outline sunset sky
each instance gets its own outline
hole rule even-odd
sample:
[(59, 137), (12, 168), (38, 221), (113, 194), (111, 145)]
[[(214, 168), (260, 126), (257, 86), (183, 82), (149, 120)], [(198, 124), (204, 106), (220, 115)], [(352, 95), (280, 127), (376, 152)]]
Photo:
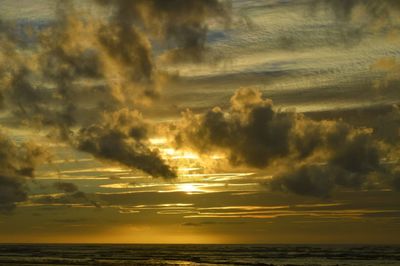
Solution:
[(400, 1), (394, 0), (96, 0), (0, 0), (0, 242), (46, 243), (341, 243), (400, 244)]

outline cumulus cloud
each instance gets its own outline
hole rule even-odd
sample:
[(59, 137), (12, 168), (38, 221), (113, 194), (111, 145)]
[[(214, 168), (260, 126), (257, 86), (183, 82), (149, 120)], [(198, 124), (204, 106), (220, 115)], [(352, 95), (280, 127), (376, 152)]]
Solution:
[[(142, 27), (163, 44), (164, 48), (169, 59), (173, 61), (184, 61), (189, 60), (196, 61), (201, 60), (204, 54), (208, 28), (207, 20), (212, 19), (225, 23), (229, 21), (229, 2), (217, 0), (196, 1), (174, 0), (170, 1), (156, 0), (140, 0), (136, 1), (120, 0), (109, 1), (101, 0), (96, 1), (101, 4), (113, 6), (116, 10), (114, 17), (115, 26), (122, 31), (127, 28), (127, 22), (131, 22)], [(120, 35), (119, 41), (131, 35)], [(144, 65), (148, 65), (146, 61)], [(172, 49), (167, 48), (172, 46)]]
[(32, 144), (28, 143), (17, 144), (2, 133), (0, 133), (0, 212), (8, 212), (14, 209), (17, 203), (27, 200), (27, 190), (26, 183), (27, 179), (33, 178), (35, 167), (43, 160), (47, 158), (46, 153), (44, 150)]
[(189, 112), (185, 114), (183, 130), (176, 138), (178, 145), (188, 143), (198, 149), (202, 152), (206, 152), (211, 149), (218, 148), (228, 151), (230, 162), (235, 165), (240, 164), (245, 164), (260, 168), (267, 166), (270, 161), (278, 157), (286, 156), (289, 152), (289, 145), (288, 140), (294, 118), (292, 113), (274, 112), (272, 105), (272, 101), (261, 99), (261, 92), (250, 89), (241, 89), (232, 97), (230, 112), (224, 112), (218, 107), (208, 112), (202, 116), (196, 116)]
[[(103, 20), (80, 14), (75, 11), (70, 1), (60, 1), (57, 19), (36, 35), (38, 40), (33, 49), (27, 49), (19, 44), (9, 33), (10, 27), (0, 24), (0, 98), (3, 110), (12, 113), (15, 121), (22, 121), (29, 126), (35, 125), (57, 131), (58, 137), (75, 148), (92, 154), (98, 158), (141, 170), (153, 176), (168, 178), (176, 176), (174, 171), (149, 144), (148, 139), (151, 128), (137, 110), (157, 99), (161, 86), (167, 75), (158, 71), (159, 58), (164, 62), (198, 61), (203, 59), (207, 50), (206, 43), (209, 21), (217, 21), (223, 24), (229, 21), (229, 2), (214, 0), (197, 1), (177, 0), (110, 0), (96, 0), (99, 5), (110, 9), (110, 16)], [(322, 196), (328, 194), (335, 186), (360, 187), (368, 174), (381, 169), (378, 147), (369, 130), (350, 126), (344, 122), (330, 121), (316, 121), (294, 112), (283, 112), (274, 108), (271, 100), (263, 99), (259, 91), (244, 88), (233, 95), (229, 111), (216, 108), (199, 117), (187, 111), (177, 139), (178, 145), (190, 146), (204, 153), (216, 149), (227, 153), (232, 164), (261, 168), (266, 168), (279, 161), (287, 171), (283, 171), (274, 186), (281, 189), (303, 194)], [(369, 13), (374, 10), (372, 1), (329, 1), (325, 3), (350, 12), (360, 5), (365, 5)], [(312, 190), (302, 189), (294, 190), (292, 185), (300, 180), (307, 180)], [(382, 1), (384, 8), (399, 6), (393, 1)], [(58, 188), (65, 192), (72, 191), (72, 187), (63, 186)], [(328, 176), (322, 183), (316, 175)], [(17, 185), (13, 188), (17, 195), (21, 187)], [(396, 142), (396, 133), (389, 136)], [(393, 127), (399, 124), (393, 119)]]
[(301, 195), (319, 197), (325, 198), (331, 196), (332, 192), (338, 187), (341, 187), (355, 189), (360, 189), (368, 180), (368, 175), (345, 170), (339, 166), (335, 166), (330, 164), (301, 164), (294, 167), (289, 168), (275, 176), (267, 186), (275, 190), (292, 192)]
[(286, 172), (278, 176), (278, 178), (273, 179), (270, 185), (272, 189), (277, 190), (286, 190), (302, 195), (306, 195), (320, 197), (327, 197), (331, 193), (334, 188), (335, 184), (334, 179), (334, 172), (328, 167), (323, 167), (315, 165), (304, 165)]
[(225, 151), (232, 165), (242, 165), (259, 168), (275, 167), (275, 176), (270, 185), (272, 189), (286, 190), (299, 194), (315, 196), (328, 196), (336, 186), (359, 188), (367, 181), (369, 174), (386, 171), (380, 162), (380, 146), (373, 136), (373, 130), (366, 128), (357, 128), (339, 120), (315, 120), (294, 112), (285, 112), (274, 108), (271, 100), (262, 98), (261, 92), (247, 88), (238, 90), (232, 98), (229, 110), (225, 112), (218, 107), (201, 115), (195, 115), (189, 112), (185, 114), (180, 130), (176, 137), (177, 146), (189, 146), (203, 153), (214, 150)]
[(75, 139), (75, 146), (80, 150), (88, 152), (101, 159), (109, 160), (118, 162), (126, 166), (139, 169), (155, 177), (160, 176), (166, 178), (172, 178), (176, 176), (175, 172), (161, 158), (157, 151), (150, 150), (147, 145), (147, 127), (138, 112), (131, 112), (125, 109), (107, 116), (102, 124), (97, 124), (81, 129)]
[[(35, 42), (29, 47), (25, 47), (9, 34), (11, 26), (0, 23), (0, 99), (4, 111), (21, 121), (20, 125), (43, 128), (52, 131), (50, 135), (68, 143), (80, 150), (91, 153), (98, 158), (116, 162), (129, 167), (140, 169), (153, 176), (174, 177), (175, 173), (160, 157), (157, 151), (150, 148), (147, 141), (149, 128), (138, 115), (121, 115), (125, 112), (138, 114), (137, 110), (152, 103), (159, 95), (160, 87), (168, 75), (159, 71), (157, 65), (157, 58), (162, 54), (168, 60), (163, 63), (179, 60), (201, 60), (204, 54), (209, 21), (228, 22), (229, 6), (226, 1), (211, 0), (203, 1), (185, 1), (181, 0), (165, 1), (154, 0), (148, 1), (103, 1), (99, 0), (94, 2), (105, 8), (110, 8), (110, 16), (101, 20), (90, 15), (77, 12), (71, 1), (59, 1), (55, 19), (41, 30), (32, 32)], [(110, 121), (110, 117), (117, 119), (113, 122)], [(157, 43), (157, 50), (152, 46)]]

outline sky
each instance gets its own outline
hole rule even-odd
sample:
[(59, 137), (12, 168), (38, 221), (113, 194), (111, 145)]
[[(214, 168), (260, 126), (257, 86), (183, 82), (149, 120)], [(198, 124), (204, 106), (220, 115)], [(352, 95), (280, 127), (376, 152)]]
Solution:
[(36, 0), (0, 0), (0, 243), (253, 243), (400, 244), (400, 25), (400, 4), (395, 0), (201, 0), (82, 0), (76, 1)]

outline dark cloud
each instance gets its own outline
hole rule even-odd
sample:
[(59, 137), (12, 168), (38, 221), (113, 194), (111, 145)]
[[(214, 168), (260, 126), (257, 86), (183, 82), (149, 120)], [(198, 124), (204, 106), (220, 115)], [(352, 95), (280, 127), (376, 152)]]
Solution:
[(379, 145), (373, 136), (373, 130), (366, 128), (356, 128), (342, 121), (328, 120), (315, 120), (294, 112), (284, 112), (273, 108), (272, 101), (261, 97), (261, 93), (252, 89), (241, 89), (232, 97), (229, 112), (224, 112), (218, 107), (202, 115), (194, 115), (187, 112), (176, 139), (178, 146), (189, 146), (203, 153), (207, 153), (213, 150), (226, 152), (232, 165), (242, 165), (259, 168), (269, 168), (276, 174), (270, 185), (274, 189), (285, 190), (304, 195), (327, 197), (336, 186), (352, 188), (360, 188), (368, 180), (368, 176), (375, 172), (384, 172), (388, 170), (380, 164), (381, 158)]
[(275, 112), (272, 107), (272, 102), (269, 100), (262, 100), (260, 92), (249, 89), (241, 89), (231, 98), (231, 109), (229, 113), (224, 112), (219, 108), (215, 108), (200, 117), (187, 113), (184, 129), (177, 137), (177, 144), (189, 143), (202, 152), (206, 152), (214, 148), (219, 148), (228, 151), (230, 162), (235, 165), (244, 164), (260, 168), (266, 167), (271, 160), (288, 155), (289, 151), (289, 146), (288, 139), (293, 123), (294, 118), (291, 113)]
[(87, 205), (92, 206), (97, 208), (101, 208), (101, 205), (97, 202), (97, 198), (90, 195), (81, 191), (74, 191), (70, 193), (64, 193), (60, 195), (46, 195), (38, 197), (33, 198), (29, 199), (34, 203), (49, 205), (57, 205), (61, 204), (62, 205), (81, 204), (87, 206)]
[(290, 191), (297, 194), (302, 195), (314, 196), (319, 197), (325, 197), (329, 196), (333, 189), (335, 185), (333, 175), (334, 175), (329, 168), (312, 165), (310, 166), (302, 166), (298, 168), (281, 175), (277, 178), (273, 179), (270, 185), (272, 189), (277, 190), (283, 190)]
[(266, 185), (274, 190), (281, 191), (289, 191), (301, 195), (325, 198), (329, 198), (336, 187), (341, 187), (355, 189), (360, 189), (363, 185), (367, 183), (368, 175), (355, 172), (348, 171), (338, 166), (327, 164), (303, 164), (285, 170), (284, 172), (275, 176), (268, 184)]
[[(78, 18), (73, 8), (67, 4), (67, 6), (61, 5), (58, 12), (58, 20), (51, 27), (40, 33), (39, 53), (38, 58), (39, 69), (33, 69), (37, 78), (41, 79), (43, 83), (42, 87), (39, 87), (40, 91), (47, 91), (52, 95), (44, 100), (42, 105), (47, 109), (41, 111), (41, 121), (44, 125), (55, 126), (60, 129), (64, 130), (63, 134), (69, 134), (69, 129), (73, 126), (85, 125), (89, 121), (93, 122), (99, 119), (93, 120), (95, 113), (98, 118), (99, 108), (107, 109), (118, 108), (119, 101), (114, 96), (113, 88), (109, 86), (104, 80), (103, 57), (100, 51), (96, 49), (96, 45), (94, 29), (81, 19)], [(92, 83), (97, 85), (88, 85)]]
[[(109, 26), (103, 26), (99, 32), (99, 39), (101, 44), (105, 49), (105, 50), (111, 57), (121, 68), (130, 81), (136, 82), (151, 83), (154, 78), (155, 65), (152, 61), (152, 56), (151, 47), (146, 38), (143, 34), (131, 26), (122, 27), (119, 25), (113, 25)], [(122, 24), (126, 26), (126, 23)]]
[(374, 134), (382, 140), (388, 143), (393, 145), (398, 144), (400, 137), (400, 105), (392, 105), (388, 112), (381, 114), (377, 115), (375, 119), (368, 119), (367, 123), (371, 124), (371, 127), (374, 128)]
[(24, 179), (18, 177), (0, 176), (0, 212), (8, 212), (14, 209), (16, 203), (26, 201), (27, 199), (27, 194), (24, 182)]
[(79, 188), (76, 184), (68, 182), (64, 182), (58, 181), (60, 182), (54, 182), (52, 186), (57, 190), (63, 192), (62, 194), (54, 195), (46, 195), (37, 197), (33, 197), (28, 199), (35, 203), (46, 204), (52, 205), (53, 204), (62, 204), (66, 205), (71, 204), (88, 204), (97, 208), (101, 208), (101, 206), (98, 202), (98, 199), (89, 194), (82, 191)]
[[(175, 0), (168, 1), (158, 0), (139, 0), (135, 1), (121, 0), (108, 1), (102, 0), (98, 0), (99, 3), (105, 5), (111, 5), (115, 7), (114, 21), (119, 29), (130, 28), (129, 22), (148, 31), (168, 50), (167, 55), (172, 61), (193, 60), (197, 61), (202, 59), (205, 49), (208, 27), (207, 20), (212, 19), (221, 21), (225, 23), (229, 21), (229, 2), (216, 0), (195, 1)], [(131, 35), (125, 33), (124, 38)], [(172, 50), (168, 48), (172, 46)]]
[(395, 189), (395, 190), (400, 191), (400, 171), (396, 171), (393, 175), (392, 182), (392, 184)]
[[(140, 116), (136, 110), (156, 99), (165, 76), (158, 70), (157, 63), (161, 59), (168, 61), (202, 60), (206, 51), (206, 42), (209, 20), (217, 20), (223, 23), (229, 21), (229, 2), (213, 0), (196, 1), (176, 0), (117, 0), (111, 1), (97, 0), (100, 5), (111, 8), (111, 16), (101, 22), (89, 16), (80, 17), (73, 7), (72, 2), (61, 1), (56, 21), (39, 34), (37, 47), (28, 51), (21, 49), (0, 23), (1, 38), (0, 51), (0, 98), (5, 109), (29, 125), (38, 124), (47, 129), (56, 130), (59, 138), (80, 150), (93, 154), (95, 157), (139, 169), (153, 176), (174, 177), (176, 173), (161, 158), (157, 150), (151, 149), (148, 142), (150, 127)], [(178, 145), (188, 145), (204, 153), (214, 149), (226, 151), (232, 165), (243, 165), (259, 168), (266, 168), (279, 161), (293, 163), (294, 167), (283, 166), (288, 172), (282, 171), (281, 188), (293, 191), (291, 184), (305, 179), (316, 192), (309, 192), (305, 189), (294, 192), (313, 195), (326, 195), (335, 186), (360, 187), (370, 173), (381, 170), (380, 157), (376, 142), (368, 130), (352, 127), (344, 122), (321, 120), (316, 121), (294, 112), (283, 112), (273, 108), (272, 101), (263, 99), (258, 91), (243, 89), (233, 95), (229, 112), (216, 108), (199, 117), (187, 112), (182, 132), (178, 134), (177, 141)], [(370, 13), (399, 6), (395, 1), (375, 2), (355, 1), (319, 1), (336, 9), (337, 16), (348, 17), (357, 5), (365, 5)], [(315, 175), (329, 175), (333, 172), (335, 176), (321, 182)], [(396, 142), (396, 132), (384, 138)], [(390, 124), (394, 129), (398, 120), (392, 119)], [(26, 168), (23, 173), (28, 176), (33, 169)], [(389, 132), (385, 128), (376, 132)]]
[[(147, 125), (140, 119), (138, 111), (127, 110), (128, 99), (139, 95), (133, 92), (142, 90), (139, 82), (150, 79), (152, 74), (143, 68), (143, 56), (141, 48), (144, 44), (137, 40), (134, 32), (113, 32), (121, 30), (112, 25), (105, 24), (100, 26), (101, 36), (97, 36), (97, 29), (85, 30), (85, 23), (77, 19), (72, 11), (72, 15), (63, 10), (60, 21), (61, 25), (54, 28), (55, 34), (45, 37), (42, 45), (43, 49), (43, 73), (56, 88), (56, 93), (62, 108), (52, 124), (59, 132), (60, 137), (78, 149), (92, 154), (98, 158), (116, 162), (129, 167), (138, 168), (155, 176), (172, 177), (172, 171), (166, 172), (167, 167), (155, 151), (150, 150), (145, 141), (141, 142), (142, 139), (147, 139)], [(83, 87), (79, 85), (80, 78), (97, 82), (106, 83), (102, 86)], [(124, 69), (116, 76), (110, 76), (108, 72), (113, 67)], [(89, 34), (86, 46), (76, 42), (80, 40), (81, 34)], [(111, 79), (121, 78), (125, 81), (113, 87)], [(54, 35), (58, 37), (56, 42), (52, 41)], [(148, 66), (153, 67), (150, 61)], [(124, 80), (127, 75), (129, 80)]]
[[(200, 60), (204, 53), (209, 20), (217, 20), (223, 23), (228, 21), (229, 5), (227, 1), (208, 0), (204, 1), (185, 1), (181, 0), (165, 1), (154, 0), (148, 1), (127, 1), (123, 0), (107, 1), (97, 1), (103, 7), (110, 7), (111, 14), (107, 19), (99, 20), (88, 14), (78, 12), (71, 1), (58, 1), (55, 20), (39, 31), (34, 32), (35, 45), (23, 47), (9, 33), (12, 27), (0, 22), (0, 98), (4, 110), (9, 112), (25, 126), (42, 128), (52, 131), (49, 135), (71, 144), (76, 148), (90, 153), (99, 158), (119, 163), (126, 166), (143, 170), (153, 176), (174, 177), (175, 173), (160, 157), (157, 151), (151, 149), (147, 142), (149, 127), (134, 117), (130, 117), (124, 124), (110, 123), (106, 118), (127, 108), (132, 113), (155, 100), (159, 94), (160, 87), (168, 75), (159, 71), (156, 64), (160, 55), (181, 60)], [(157, 53), (152, 46), (157, 43)]]
[(27, 179), (34, 177), (34, 170), (37, 164), (41, 162), (45, 158), (46, 158), (44, 150), (29, 143), (17, 144), (1, 133), (0, 136), (0, 212), (8, 212), (14, 209), (16, 203), (27, 200), (27, 189), (25, 184)]
[(379, 168), (380, 160), (379, 152), (375, 142), (373, 142), (369, 134), (362, 133), (358, 133), (354, 136), (347, 136), (345, 140), (340, 142), (338, 146), (332, 146), (333, 151), (330, 160), (331, 164), (339, 166), (348, 171), (361, 174), (370, 172)]
[(82, 128), (75, 139), (75, 146), (80, 150), (88, 152), (101, 159), (115, 161), (126, 166), (139, 169), (155, 177), (172, 178), (176, 176), (175, 172), (162, 160), (157, 151), (149, 149), (145, 140), (147, 127), (138, 112), (131, 112), (125, 109), (108, 116), (103, 124), (96, 124), (86, 128)]
[(272, 182), (273, 187), (277, 185), (282, 189), (291, 191), (298, 194), (325, 197), (329, 196), (336, 186), (358, 189), (366, 182), (370, 173), (384, 170), (380, 163), (380, 157), (378, 145), (372, 138), (370, 132), (363, 130), (358, 130), (342, 122), (324, 121), (318, 122), (308, 121), (302, 132), (296, 132), (295, 137), (296, 149), (302, 160), (314, 153), (324, 152), (316, 158), (302, 162), (294, 161), (295, 167), (287, 170), (282, 174), (278, 175)]
[(396, 104), (391, 105), (384, 105), (352, 108), (348, 108), (340, 110), (336, 110), (312, 112), (308, 112), (306, 115), (314, 120), (320, 121), (323, 120), (339, 120), (357, 127), (363, 127), (372, 128), (374, 137), (387, 143), (394, 144), (398, 142), (400, 135), (400, 107)]
[(72, 183), (64, 182), (57, 182), (53, 184), (53, 185), (57, 190), (68, 193), (72, 193), (78, 191), (78, 186)]

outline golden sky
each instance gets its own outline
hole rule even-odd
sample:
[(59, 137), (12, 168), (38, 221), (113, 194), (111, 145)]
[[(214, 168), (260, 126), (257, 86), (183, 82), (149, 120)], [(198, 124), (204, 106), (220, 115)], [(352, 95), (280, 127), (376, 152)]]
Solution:
[(150, 0), (18, 1), (0, 0), (0, 242), (99, 243), (399, 243), (400, 227), (400, 49), (400, 5), (390, 0), (375, 1), (279, 0), (240, 1)]

